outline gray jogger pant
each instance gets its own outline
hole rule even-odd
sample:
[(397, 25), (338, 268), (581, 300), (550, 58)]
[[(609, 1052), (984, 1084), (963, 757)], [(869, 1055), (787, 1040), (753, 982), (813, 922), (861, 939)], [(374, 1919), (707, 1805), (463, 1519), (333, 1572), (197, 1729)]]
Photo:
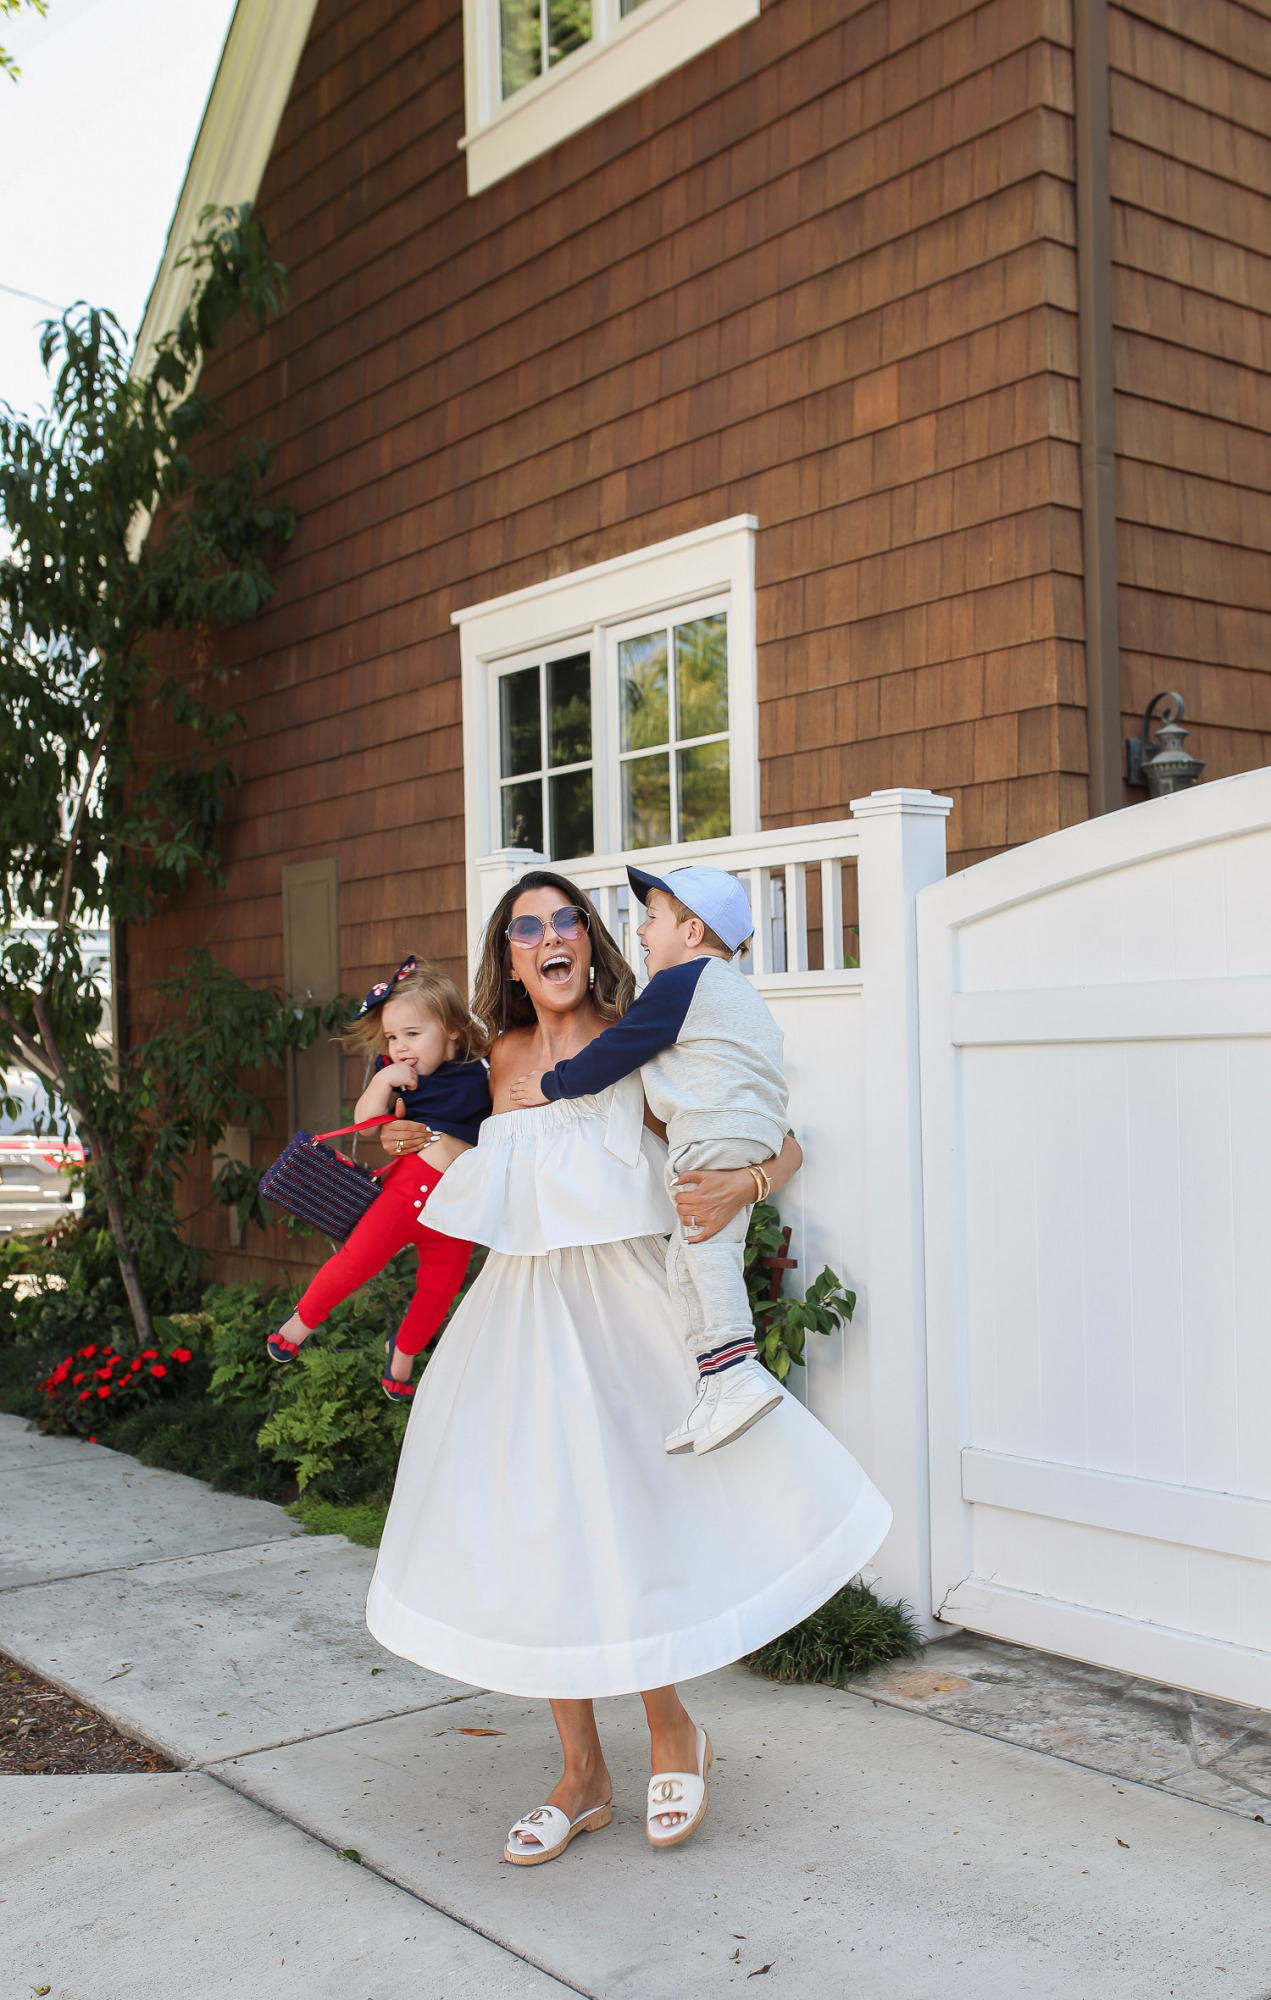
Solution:
[[(754, 1327), (744, 1277), (744, 1247), (752, 1203), (706, 1243), (688, 1243), (678, 1219), (667, 1252), (667, 1273), (671, 1295), (688, 1348), (694, 1359), (741, 1339), (753, 1341)], [(749, 1166), (771, 1156), (761, 1143), (748, 1140), (713, 1139), (690, 1143), (670, 1154), (667, 1167), (668, 1188), (676, 1178), (695, 1169), (732, 1169)]]

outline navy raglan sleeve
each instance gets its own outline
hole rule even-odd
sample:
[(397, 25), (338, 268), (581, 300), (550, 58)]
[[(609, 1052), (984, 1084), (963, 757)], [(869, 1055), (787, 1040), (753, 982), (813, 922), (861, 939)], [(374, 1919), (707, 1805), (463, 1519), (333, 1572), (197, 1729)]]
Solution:
[(548, 1101), (594, 1094), (632, 1073), (677, 1040), (699, 980), (708, 961), (704, 956), (657, 972), (623, 1017), (574, 1057), (561, 1062), (541, 1077), (541, 1088)]

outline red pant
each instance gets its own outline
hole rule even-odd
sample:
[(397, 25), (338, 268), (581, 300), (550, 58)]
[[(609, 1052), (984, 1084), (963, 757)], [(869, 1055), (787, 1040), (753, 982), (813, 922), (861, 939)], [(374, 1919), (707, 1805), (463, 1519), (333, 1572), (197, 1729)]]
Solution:
[(410, 1244), (420, 1253), (415, 1296), (399, 1330), (397, 1344), (404, 1354), (417, 1355), (435, 1335), (463, 1281), (473, 1244), (436, 1233), (422, 1223), (422, 1210), (441, 1175), (419, 1155), (407, 1155), (395, 1162), (382, 1184), (382, 1192), (351, 1233), (343, 1247), (321, 1269), (298, 1301), (297, 1312), (307, 1328), (320, 1325), (335, 1306), (384, 1268), (393, 1255)]

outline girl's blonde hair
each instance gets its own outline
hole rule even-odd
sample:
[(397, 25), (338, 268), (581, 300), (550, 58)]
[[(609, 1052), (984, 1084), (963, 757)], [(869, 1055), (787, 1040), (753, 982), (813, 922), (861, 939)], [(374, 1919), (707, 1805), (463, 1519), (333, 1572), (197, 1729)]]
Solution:
[(488, 1047), (489, 1037), (471, 1012), (455, 984), (432, 965), (423, 963), (397, 983), (374, 1011), (353, 1024), (342, 1037), (345, 1048), (368, 1057), (387, 1053), (387, 1038), (383, 1024), (384, 1006), (408, 997), (416, 997), (441, 1025), (447, 1037), (456, 1039), (456, 1059), (471, 1060), (482, 1056)]
[(474, 985), (474, 1009), (492, 1038), (505, 1030), (534, 1024), (537, 1017), (525, 988), (511, 977), (511, 953), (506, 933), (515, 903), (522, 894), (542, 888), (553, 889), (586, 913), (594, 981), (589, 995), (600, 1019), (608, 1024), (623, 1016), (635, 995), (635, 976), (583, 890), (566, 877), (551, 870), (537, 869), (527, 873), (505, 892), (489, 921), (484, 934)]

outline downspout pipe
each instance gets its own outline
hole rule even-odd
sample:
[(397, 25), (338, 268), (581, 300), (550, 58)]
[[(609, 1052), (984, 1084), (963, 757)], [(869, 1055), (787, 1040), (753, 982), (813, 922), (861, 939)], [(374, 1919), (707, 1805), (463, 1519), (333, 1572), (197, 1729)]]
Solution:
[(1110, 116), (1107, 0), (1074, 0), (1075, 130), (1083, 560), (1089, 763), (1089, 808), (1092, 817), (1120, 808), (1123, 802), (1121, 764), (1121, 705), (1117, 567), (1114, 362), (1111, 281)]

